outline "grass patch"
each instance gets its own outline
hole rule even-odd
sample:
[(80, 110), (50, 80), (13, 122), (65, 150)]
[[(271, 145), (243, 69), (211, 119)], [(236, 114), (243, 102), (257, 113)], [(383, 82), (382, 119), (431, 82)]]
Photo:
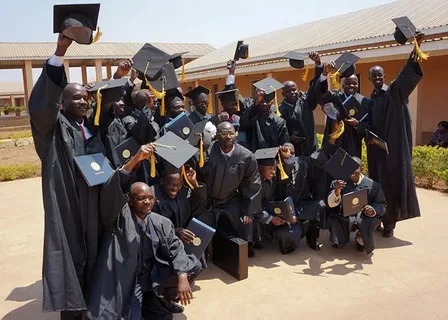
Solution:
[(4, 166), (0, 166), (0, 181), (10, 181), (20, 179), (25, 179), (40, 176), (41, 172), (41, 165), (37, 163), (31, 163), (33, 164), (12, 165)]
[(0, 132), (0, 140), (10, 139), (15, 140), (32, 137), (31, 130), (24, 130), (22, 131), (16, 131), (4, 132)]

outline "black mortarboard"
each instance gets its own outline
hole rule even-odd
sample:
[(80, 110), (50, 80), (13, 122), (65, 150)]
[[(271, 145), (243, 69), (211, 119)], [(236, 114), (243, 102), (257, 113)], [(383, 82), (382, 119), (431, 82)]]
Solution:
[(135, 138), (131, 137), (130, 137), (115, 147), (115, 150), (117, 154), (121, 164), (123, 165), (135, 155), (136, 155), (139, 149), (140, 149), (140, 145)]
[(263, 99), (267, 102), (272, 101), (275, 97), (275, 95), (276, 91), (284, 87), (285, 86), (273, 78), (269, 77), (255, 83), (254, 84), (255, 87), (259, 89), (264, 91)]
[(194, 240), (190, 243), (184, 245), (186, 254), (194, 254), (199, 260), (203, 254), (208, 246), (216, 230), (206, 224), (195, 218), (193, 218), (187, 226), (187, 230), (191, 231), (195, 236)]
[[(179, 86), (178, 80), (174, 68), (171, 64), (167, 64), (161, 69), (161, 73), (159, 74), (157, 79), (149, 81), (152, 87), (156, 90), (161, 92), (163, 87), (163, 89), (167, 92), (168, 95), (168, 92), (177, 94), (177, 92), (175, 92)], [(180, 96), (183, 100), (183, 96), (181, 92)]]
[(396, 26), (394, 34), (394, 37), (397, 42), (398, 43), (403, 45), (410, 39), (414, 38), (417, 34), (417, 29), (407, 16), (403, 16), (405, 17), (401, 17), (392, 19)]
[(342, 77), (349, 77), (354, 74), (355, 74), (356, 70), (355, 68), (355, 64), (359, 59), (359, 57), (349, 52), (345, 52), (338, 58), (334, 61), (336, 70), (338, 70)]
[(201, 136), (205, 135), (204, 134), (205, 127), (208, 121), (209, 120), (205, 119), (195, 124), (188, 138), (188, 141), (192, 146), (197, 147), (200, 140)]
[(322, 168), (325, 164), (328, 161), (329, 157), (325, 151), (326, 150), (321, 149), (314, 151), (311, 155), (311, 161), (315, 167), (316, 166), (318, 168)]
[(83, 177), (87, 184), (91, 187), (98, 185), (103, 184), (108, 181), (113, 174), (113, 170), (109, 161), (102, 153), (95, 153), (97, 154), (86, 155), (74, 157), (74, 160)]
[(333, 120), (341, 120), (341, 114), (339, 110), (335, 104), (331, 102), (330, 102), (323, 105), (322, 110), (327, 116), (329, 118)]
[(54, 10), (53, 14), (54, 22), (54, 33), (63, 33), (66, 37), (71, 39), (80, 44), (91, 44), (93, 40), (93, 31), (97, 29), (97, 24), (100, 6), (100, 4), (70, 4), (68, 5), (54, 5)]
[(338, 180), (342, 180), (347, 181), (350, 177), (359, 166), (359, 164), (346, 152), (343, 149), (339, 148), (333, 156), (324, 164), (323, 169), (329, 173), (334, 179)]
[(133, 68), (144, 74), (146, 69), (146, 77), (150, 80), (155, 80), (160, 78), (162, 72), (162, 68), (171, 60), (171, 56), (163, 51), (148, 43), (146, 43), (134, 56), (132, 59), (134, 64), (133, 63)]
[(237, 44), (234, 57), (234, 60), (237, 61), (240, 59), (247, 59), (249, 56), (249, 45), (245, 44), (244, 45), (244, 41), (240, 40)]
[(289, 52), (283, 57), (289, 59), (289, 63), (291, 67), (295, 68), (300, 69), (304, 68), (305, 64), (304, 61), (309, 57), (306, 55), (301, 53), (293, 52)]
[(199, 86), (191, 90), (184, 95), (190, 99), (195, 100), (202, 94), (206, 94), (207, 96), (210, 92), (210, 90), (204, 87), (199, 85)]
[(286, 200), (280, 201), (273, 201), (268, 203), (266, 210), (273, 215), (278, 217), (287, 222), (293, 223), (293, 217), (295, 217), (295, 207), (294, 202), (291, 196), (290, 196), (285, 199)]
[(238, 94), (238, 90), (234, 84), (230, 84), (232, 85), (226, 85), (222, 91), (216, 92), (216, 94), (221, 101), (239, 101), (239, 99), (237, 96)]
[(173, 64), (174, 69), (177, 69), (181, 67), (182, 65), (182, 55), (183, 55), (189, 52), (183, 52), (181, 53), (176, 53), (171, 55), (169, 61), (170, 62)]
[(379, 136), (367, 129), (366, 130), (367, 139), (371, 142), (376, 145), (381, 149), (386, 152), (387, 155), (389, 155), (388, 145), (387, 142), (380, 138)]
[(169, 131), (174, 133), (178, 136), (183, 139), (187, 139), (189, 136), (194, 126), (194, 125), (185, 112), (183, 112), (178, 115), (172, 120), (168, 123), (167, 122), (166, 127)]
[(278, 146), (273, 148), (258, 149), (254, 155), (257, 160), (258, 164), (262, 166), (275, 166), (276, 164), (276, 158), (278, 154), (279, 150)]
[(198, 148), (193, 147), (193, 146), (172, 132), (168, 132), (152, 144), (156, 147), (156, 154), (176, 168), (179, 169), (193, 156), (198, 152)]
[(112, 102), (117, 102), (123, 97), (124, 93), (124, 87), (129, 80), (126, 78), (122, 78), (120, 79), (115, 79), (107, 81), (99, 82), (94, 83), (93, 87), (88, 89), (89, 92), (96, 92), (101, 88), (100, 92), (102, 96), (102, 105), (106, 105)]

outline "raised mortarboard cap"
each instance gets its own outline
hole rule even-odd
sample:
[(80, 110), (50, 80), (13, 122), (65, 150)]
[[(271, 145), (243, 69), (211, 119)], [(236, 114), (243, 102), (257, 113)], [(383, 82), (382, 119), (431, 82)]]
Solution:
[(120, 79), (115, 79), (107, 81), (99, 82), (94, 83), (93, 87), (88, 89), (88, 91), (93, 93), (99, 90), (102, 96), (102, 106), (106, 105), (112, 102), (117, 102), (123, 97), (125, 93), (124, 91), (124, 87), (129, 80), (126, 78), (122, 78)]
[(54, 33), (61, 33), (68, 38), (71, 39), (80, 44), (91, 44), (93, 41), (93, 31), (97, 29), (97, 25), (100, 7), (100, 4), (68, 4), (66, 5), (54, 5), (54, 10), (53, 14), (54, 22)]
[(167, 122), (166, 127), (169, 131), (174, 133), (178, 136), (183, 139), (187, 139), (189, 136), (191, 132), (194, 127), (194, 125), (185, 112), (182, 112), (172, 120), (168, 123)]
[(392, 19), (396, 26), (395, 32), (394, 33), (394, 37), (397, 43), (404, 45), (409, 39), (413, 39), (417, 34), (417, 29), (407, 16), (403, 16), (405, 17), (401, 17)]
[(176, 168), (179, 169), (192, 157), (198, 152), (198, 148), (193, 147), (188, 141), (182, 139), (172, 132), (168, 132), (152, 144), (156, 147), (156, 154)]
[(249, 45), (245, 44), (244, 45), (244, 41), (240, 40), (237, 44), (234, 57), (234, 60), (237, 61), (240, 59), (247, 59), (249, 56)]
[(102, 153), (95, 153), (97, 154), (86, 155), (74, 157), (74, 160), (84, 179), (87, 184), (91, 187), (103, 184), (108, 181), (113, 174), (113, 170), (109, 161)]
[(257, 161), (259, 165), (264, 166), (275, 166), (276, 164), (276, 159), (279, 151), (279, 147), (276, 147), (272, 148), (258, 149), (254, 154)]
[(253, 84), (256, 88), (264, 91), (264, 100), (267, 102), (272, 101), (275, 97), (275, 92), (280, 89), (284, 87), (284, 85), (273, 78), (269, 77), (255, 83)]
[(176, 53), (171, 55), (169, 61), (170, 62), (173, 64), (174, 69), (177, 69), (181, 67), (182, 65), (182, 55), (183, 55), (189, 52), (183, 52), (181, 53)]
[(204, 132), (206, 125), (208, 121), (209, 120), (205, 119), (195, 124), (188, 138), (188, 141), (192, 146), (197, 147), (199, 143), (201, 137), (205, 138), (204, 137)]
[(216, 92), (216, 94), (221, 101), (239, 101), (239, 97), (237, 97), (238, 91), (237, 87), (233, 84), (229, 84), (231, 85), (226, 85), (222, 91)]
[(355, 74), (356, 70), (355, 68), (355, 64), (359, 59), (359, 57), (349, 52), (345, 52), (339, 57), (334, 61), (336, 70), (338, 70), (341, 75), (341, 77), (345, 77), (345, 78), (349, 77), (354, 74)]
[(134, 56), (132, 59), (134, 64), (133, 63), (133, 68), (145, 75), (146, 70), (146, 77), (150, 80), (154, 80), (160, 78), (162, 72), (162, 68), (171, 60), (171, 56), (163, 51), (148, 43), (146, 43)]
[(210, 90), (204, 87), (199, 85), (199, 86), (191, 90), (185, 94), (186, 97), (190, 99), (195, 100), (202, 94), (204, 94), (208, 95), (210, 92)]
[[(161, 73), (159, 73), (158, 78), (149, 81), (152, 87), (156, 90), (161, 92), (163, 88), (168, 94), (168, 90), (171, 93), (178, 93), (173, 90), (177, 90), (179, 86), (178, 80), (174, 68), (171, 64), (167, 64), (161, 69)], [(183, 96), (181, 92), (180, 96), (183, 100)]]
[(324, 164), (323, 169), (329, 173), (335, 180), (342, 180), (347, 181), (350, 177), (359, 166), (359, 165), (347, 152), (340, 148), (339, 148), (329, 160)]
[(131, 137), (130, 137), (115, 147), (115, 150), (117, 154), (121, 164), (123, 165), (128, 161), (134, 156), (135, 156), (140, 148), (140, 145), (135, 138)]
[(308, 57), (308, 55), (303, 54), (292, 51), (288, 53), (283, 57), (289, 59), (289, 63), (291, 67), (298, 69), (300, 69), (304, 68), (305, 64), (304, 62)]

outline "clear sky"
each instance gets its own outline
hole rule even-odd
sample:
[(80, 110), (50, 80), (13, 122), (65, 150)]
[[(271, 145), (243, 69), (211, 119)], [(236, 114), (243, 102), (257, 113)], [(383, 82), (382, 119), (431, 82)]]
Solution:
[[(177, 42), (208, 43), (218, 48), (236, 40), (312, 21), (390, 2), (394, 0), (317, 0), (313, 1), (233, 0), (218, 1), (214, 0), (165, 0), (161, 1), (149, 0), (105, 0), (101, 1), (83, 0), (60, 0), (56, 2), (48, 0), (20, 0), (10, 1), (2, 0), (0, 26), (0, 42), (53, 41), (57, 38), (53, 33), (53, 5), (67, 3), (101, 3), (99, 25), (103, 34), (101, 41), (109, 42)], [(15, 82), (22, 81), (21, 71), (17, 70), (6, 71), (0, 69), (0, 82)], [(71, 81), (80, 81), (80, 71), (75, 69), (71, 73)], [(41, 70), (34, 70), (34, 82)], [(89, 70), (89, 78), (93, 77), (93, 70)], [(344, 23), (342, 20), (334, 23)]]

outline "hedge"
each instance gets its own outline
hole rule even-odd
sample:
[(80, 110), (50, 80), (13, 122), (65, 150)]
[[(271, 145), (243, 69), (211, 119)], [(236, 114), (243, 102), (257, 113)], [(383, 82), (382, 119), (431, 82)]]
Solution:
[(12, 165), (4, 166), (0, 166), (0, 181), (10, 181), (19, 179), (23, 179), (40, 176), (41, 172), (41, 167), (40, 163), (30, 163), (32, 164)]

